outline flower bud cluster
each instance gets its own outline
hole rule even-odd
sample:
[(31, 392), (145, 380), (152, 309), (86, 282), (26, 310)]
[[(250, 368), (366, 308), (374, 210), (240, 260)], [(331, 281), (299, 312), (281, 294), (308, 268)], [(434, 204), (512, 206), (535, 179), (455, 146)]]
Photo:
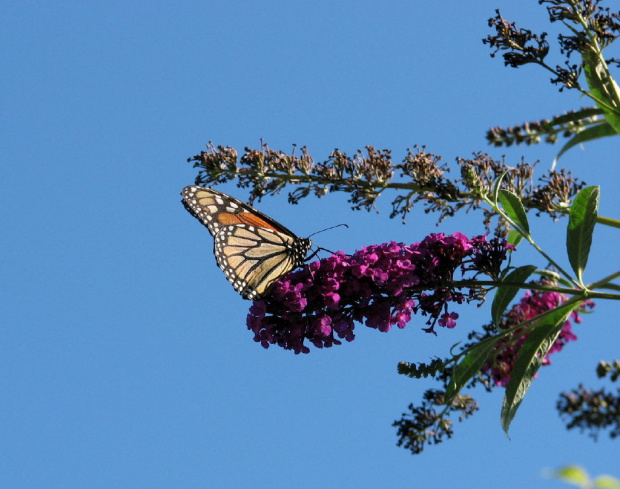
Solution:
[(496, 255), (505, 258), (507, 250), (512, 248), (502, 240), (492, 239), (492, 246), (484, 235), (469, 239), (459, 232), (453, 235), (431, 234), (421, 242), (408, 245), (393, 242), (368, 246), (350, 256), (341, 251), (289, 274), (274, 285), (269, 296), (254, 302), (247, 317), (248, 328), (254, 332), (254, 339), (266, 348), (274, 344), (301, 354), (310, 352), (305, 340), (319, 348), (341, 344), (341, 339), (353, 341), (356, 322), (386, 333), (394, 326), (404, 328), (414, 314), (419, 313), (428, 317), (426, 331), (433, 332), (436, 324), (442, 327), (454, 328), (458, 313), (448, 311), (448, 303), (460, 303), (483, 299), (479, 288), (468, 285), (466, 294), (455, 286), (453, 275), (460, 268), (476, 275), (480, 273), (499, 273), (490, 269), (501, 264)]

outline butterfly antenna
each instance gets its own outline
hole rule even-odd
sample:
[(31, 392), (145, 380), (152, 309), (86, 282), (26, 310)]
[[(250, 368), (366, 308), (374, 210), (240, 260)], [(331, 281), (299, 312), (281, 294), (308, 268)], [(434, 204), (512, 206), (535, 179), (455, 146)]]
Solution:
[[(308, 236), (309, 239), (310, 237), (323, 232), (329, 230), (339, 227), (343, 226), (348, 228), (349, 227), (348, 225), (343, 223), (344, 224), (340, 224), (329, 227), (311, 234), (311, 235)], [(330, 250), (326, 250), (324, 251), (328, 251)]]
[[(336, 253), (328, 249), (320, 247), (317, 246), (317, 248), (311, 255), (306, 258), (306, 262), (317, 256), (320, 251), (325, 251), (332, 254), (332, 255)], [(328, 230), (343, 226), (348, 228), (349, 226), (348, 225), (343, 223), (344, 224), (340, 224), (333, 226), (329, 227), (311, 234), (311, 235), (307, 237), (310, 238), (310, 237)]]

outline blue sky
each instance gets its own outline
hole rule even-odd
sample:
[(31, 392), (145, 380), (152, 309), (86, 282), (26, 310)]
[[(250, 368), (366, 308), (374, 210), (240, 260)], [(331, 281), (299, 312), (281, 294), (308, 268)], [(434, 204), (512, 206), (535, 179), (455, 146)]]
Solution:
[[(208, 141), (237, 148), (257, 147), (263, 137), (273, 149), (290, 150), (293, 144), (306, 145), (317, 160), (325, 159), (334, 147), (350, 153), (366, 145), (390, 149), (398, 162), (415, 143), (449, 162), (481, 150), (515, 165), (523, 157), (546, 169), (558, 148), (540, 146), (497, 150), (487, 146), (483, 135), (489, 127), (539, 119), (589, 104), (574, 93), (558, 93), (545, 72), (531, 67), (508, 69), (481, 42), (495, 8), (521, 25), (553, 33), (538, 2), (351, 2), (211, 2), (127, 2), (6, 2), (0, 24), (3, 75), (0, 80), (2, 179), (2, 293), (0, 486), (9, 488), (348, 487), (404, 487), (554, 488), (566, 486), (541, 478), (542, 469), (580, 462), (593, 474), (608, 472), (618, 475), (619, 448), (603, 436), (598, 443), (564, 429), (554, 409), (558, 393), (581, 382), (598, 388), (594, 372), (597, 361), (617, 359), (620, 336), (614, 305), (601, 302), (576, 330), (578, 337), (540, 373), (514, 421), (509, 441), (498, 424), (502, 392), (477, 394), (482, 411), (456, 428), (455, 438), (415, 457), (397, 446), (392, 422), (432, 384), (405, 379), (396, 374), (397, 361), (423, 361), (442, 355), (473, 328), (489, 321), (489, 306), (462, 308), (458, 327), (434, 337), (423, 333), (416, 317), (406, 329), (383, 334), (360, 327), (355, 342), (304, 355), (258, 346), (244, 325), (248, 306), (229, 286), (213, 260), (211, 235), (181, 207), (179, 191), (196, 177), (186, 158), (200, 152)], [(351, 252), (365, 245), (392, 240), (414, 242), (433, 232), (483, 234), (479, 216), (458, 216), (436, 229), (433, 219), (416, 211), (405, 225), (388, 218), (391, 194), (379, 201), (380, 214), (350, 211), (344, 194), (288, 206), (284, 194), (256, 205), (303, 237), (341, 221), (350, 224), (314, 237), (320, 246)], [(566, 154), (561, 163), (590, 185), (602, 185), (600, 214), (616, 218), (620, 210), (617, 200), (619, 139), (599, 141)], [(617, 236), (609, 229), (597, 229), (586, 279), (592, 281), (618, 269)], [(564, 241), (566, 222), (531, 217), (534, 235), (548, 252), (565, 263)], [(546, 263), (522, 246), (514, 259), (517, 265)], [(220, 189), (243, 199), (244, 191), (227, 184)]]

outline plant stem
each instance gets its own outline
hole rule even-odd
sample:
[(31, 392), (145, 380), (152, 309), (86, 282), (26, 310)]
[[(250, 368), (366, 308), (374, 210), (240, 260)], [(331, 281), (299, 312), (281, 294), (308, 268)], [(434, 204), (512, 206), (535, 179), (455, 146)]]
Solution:
[(453, 285), (460, 288), (482, 286), (496, 287), (500, 285), (502, 286), (513, 287), (526, 290), (536, 290), (546, 292), (556, 292), (565, 294), (579, 298), (582, 300), (593, 299), (620, 300), (620, 294), (593, 291), (589, 288), (594, 288), (599, 287), (620, 276), (620, 271), (612, 276), (588, 286), (588, 290), (586, 291), (579, 289), (569, 288), (531, 283), (505, 282), (468, 280), (458, 281), (454, 281)]
[(504, 220), (509, 223), (511, 227), (519, 232), (538, 252), (568, 280), (573, 283), (576, 287), (581, 288), (583, 287), (567, 272), (558, 264), (543, 250), (537, 245), (529, 233), (519, 227), (503, 210), (497, 203), (492, 201), (485, 195), (481, 198), (494, 209), (494, 211), (501, 215)]

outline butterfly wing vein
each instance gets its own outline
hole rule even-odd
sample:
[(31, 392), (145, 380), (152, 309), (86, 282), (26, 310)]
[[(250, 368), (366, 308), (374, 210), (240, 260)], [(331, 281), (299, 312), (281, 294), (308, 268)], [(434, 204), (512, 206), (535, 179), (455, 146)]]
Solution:
[(225, 226), (215, 237), (215, 254), (218, 265), (223, 271), (236, 290), (243, 296), (247, 298), (259, 297), (266, 293), (271, 284), (297, 266), (294, 253), (291, 253), (292, 240), (287, 237), (265, 229), (240, 226)]
[(298, 237), (286, 228), (272, 219), (238, 200), (225, 194), (204, 187), (190, 186), (182, 190), (183, 203), (187, 210), (206, 226), (215, 239), (214, 252), (217, 263), (233, 286), (244, 298), (254, 300), (263, 297), (269, 290), (272, 284), (288, 272), (304, 263), (306, 255), (311, 246), (311, 240)]

